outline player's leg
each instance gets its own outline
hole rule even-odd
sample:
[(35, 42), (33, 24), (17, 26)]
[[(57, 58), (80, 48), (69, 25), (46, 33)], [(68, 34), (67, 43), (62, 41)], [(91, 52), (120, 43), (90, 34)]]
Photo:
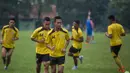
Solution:
[(78, 57), (74, 56), (73, 58), (74, 62), (74, 67), (72, 69), (74, 70), (78, 68)]
[(121, 45), (117, 46), (112, 46), (111, 49), (113, 57), (115, 61), (115, 62), (121, 71), (124, 72), (125, 70), (124, 69), (121, 61), (118, 54), (120, 50)]
[(2, 56), (3, 64), (6, 64), (6, 48), (4, 47), (2, 47)]
[(8, 67), (11, 62), (11, 57), (14, 49), (9, 49), (9, 50), (7, 54), (7, 58), (6, 67)]
[[(81, 65), (83, 62), (83, 55), (79, 55), (79, 58)], [(79, 54), (80, 54), (81, 50), (81, 47), (79, 50)]]
[(53, 57), (50, 57), (51, 62), (50, 60), (51, 69), (51, 73), (56, 73), (56, 70), (57, 58)]
[(36, 54), (36, 73), (40, 73), (41, 69), (41, 67), (42, 59), (40, 54)]
[(75, 47), (71, 46), (69, 50), (68, 55), (69, 56), (73, 57), (73, 52), (74, 52), (73, 48)]
[(63, 73), (64, 69), (64, 66), (62, 65), (58, 65), (58, 73)]
[(87, 30), (87, 38), (86, 42), (89, 43), (91, 42), (92, 36), (92, 30)]
[(50, 62), (49, 61), (47, 62), (43, 62), (44, 66), (44, 73), (49, 73), (49, 68)]
[(56, 73), (56, 65), (51, 65), (51, 73)]
[(49, 71), (50, 59), (49, 54), (47, 54), (43, 56), (43, 60), (44, 68), (44, 73), (49, 73)]
[(61, 56), (63, 57), (60, 57), (56, 60), (58, 60), (58, 73), (63, 73), (64, 71), (64, 66), (65, 60), (65, 56)]

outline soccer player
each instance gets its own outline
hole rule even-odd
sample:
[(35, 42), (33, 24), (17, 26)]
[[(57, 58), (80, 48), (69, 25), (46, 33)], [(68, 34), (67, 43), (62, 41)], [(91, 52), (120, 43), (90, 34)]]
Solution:
[(46, 43), (47, 43), (47, 47), (51, 49), (51, 54), (50, 52), (51, 59), (51, 63), (52, 73), (56, 73), (56, 65), (58, 65), (58, 73), (63, 73), (64, 69), (65, 57), (66, 49), (69, 43), (69, 35), (67, 30), (61, 27), (62, 23), (62, 18), (60, 16), (56, 16), (54, 19), (54, 29), (53, 29), (50, 31), (49, 31)]
[(125, 36), (125, 32), (122, 25), (116, 22), (115, 16), (113, 15), (111, 15), (107, 18), (109, 19), (111, 23), (108, 27), (108, 31), (104, 34), (109, 38), (110, 38), (110, 43), (111, 47), (109, 48), (111, 48), (111, 52), (114, 59), (119, 68), (119, 71), (123, 73), (125, 72), (125, 70), (121, 62), (120, 58), (118, 54), (122, 45), (122, 43), (121, 36)]
[(11, 61), (11, 57), (14, 49), (15, 47), (15, 41), (19, 39), (19, 32), (17, 28), (15, 26), (15, 22), (16, 22), (14, 18), (12, 18), (9, 20), (9, 24), (4, 26), (3, 26), (2, 30), (1, 34), (2, 32), (2, 39), (0, 43), (2, 44), (2, 56), (3, 62), (5, 66), (4, 67), (4, 68), (6, 71)]
[[(94, 35), (93, 31), (94, 29), (94, 25), (93, 21), (92, 21), (90, 16), (91, 14), (90, 10), (88, 13), (88, 17), (86, 21), (86, 30), (87, 34), (86, 37), (87, 35), (86, 43), (91, 43), (92, 40), (94, 40)], [(93, 39), (92, 37), (93, 35)]]
[(74, 70), (78, 68), (78, 57), (80, 60), (82, 64), (82, 62), (83, 56), (79, 56), (80, 52), (82, 48), (83, 36), (82, 31), (79, 26), (80, 25), (80, 21), (79, 20), (75, 20), (73, 23), (72, 32), (72, 37), (70, 38), (73, 42), (72, 43), (71, 49), (70, 47), (68, 55), (73, 57), (74, 63), (74, 67), (72, 69)]
[(44, 23), (43, 21), (42, 26), (36, 29), (31, 36), (31, 40), (37, 43), (36, 48), (36, 64), (37, 62), (36, 71), (38, 73), (40, 73), (41, 67), (42, 62), (44, 66), (44, 73), (49, 73), (49, 69), (50, 59), (49, 52), (50, 54), (50, 49), (47, 48), (45, 42), (45, 40), (46, 36), (50, 29), (50, 18), (49, 17), (45, 17), (44, 19)]

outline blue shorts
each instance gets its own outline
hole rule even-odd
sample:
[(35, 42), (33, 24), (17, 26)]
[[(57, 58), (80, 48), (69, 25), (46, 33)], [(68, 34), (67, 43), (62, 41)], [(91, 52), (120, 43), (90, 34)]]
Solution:
[(92, 36), (92, 30), (89, 30), (88, 28), (87, 32), (87, 36)]

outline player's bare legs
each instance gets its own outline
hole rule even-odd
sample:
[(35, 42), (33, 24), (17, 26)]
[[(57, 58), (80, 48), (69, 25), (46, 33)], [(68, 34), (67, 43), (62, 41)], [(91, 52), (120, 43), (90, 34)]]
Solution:
[(3, 46), (2, 48), (2, 56), (3, 64), (6, 64), (6, 50)]
[(44, 73), (49, 73), (49, 68), (50, 62), (49, 61), (47, 62), (43, 62), (44, 66)]
[(13, 52), (13, 48), (12, 50), (11, 48), (7, 54), (7, 61), (6, 66), (8, 67), (11, 61), (11, 57)]
[(38, 63), (36, 67), (36, 73), (40, 73), (41, 69), (41, 63)]
[(56, 65), (51, 65), (51, 71), (52, 73), (56, 73)]
[(58, 73), (63, 73), (64, 69), (64, 66), (62, 65), (58, 65)]

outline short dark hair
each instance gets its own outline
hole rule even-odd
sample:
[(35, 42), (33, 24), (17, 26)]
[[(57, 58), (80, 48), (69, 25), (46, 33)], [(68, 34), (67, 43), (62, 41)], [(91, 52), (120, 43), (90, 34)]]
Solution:
[(50, 18), (49, 17), (45, 17), (44, 20), (45, 21), (50, 21)]
[(80, 21), (78, 20), (74, 20), (75, 23), (79, 25), (80, 23)]
[(116, 20), (114, 15), (109, 15), (108, 18), (110, 20), (115, 21)]
[(10, 18), (9, 21), (12, 20), (16, 22), (16, 19), (14, 18)]
[(59, 16), (57, 16), (54, 18), (54, 22), (56, 22), (56, 19), (63, 19)]

